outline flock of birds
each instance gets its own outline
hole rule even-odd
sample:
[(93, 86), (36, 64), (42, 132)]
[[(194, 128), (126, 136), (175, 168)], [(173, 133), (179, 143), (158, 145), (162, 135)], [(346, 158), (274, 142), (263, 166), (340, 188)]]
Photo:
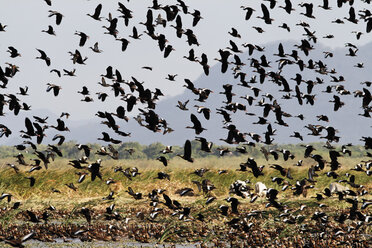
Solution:
[[(346, 103), (342, 101), (342, 96), (351, 94), (360, 99), (363, 117), (370, 118), (372, 96), (368, 88), (372, 83), (368, 81), (361, 82), (367, 86), (351, 93), (344, 84), (345, 78), (334, 69), (328, 68), (326, 59), (334, 54), (325, 51), (325, 60), (313, 61), (310, 57), (318, 38), (306, 20), (294, 25), (282, 23), (279, 27), (291, 32), (295, 28), (303, 28), (305, 37), (288, 53), (282, 44), (278, 45), (277, 61), (270, 61), (265, 57), (265, 47), (249, 43), (237, 44), (241, 36), (236, 28), (231, 29), (229, 47), (218, 50), (219, 58), (215, 58), (221, 66), (221, 73), (227, 73), (230, 68), (235, 78), (240, 81), (236, 84), (223, 84), (221, 93), (227, 98), (215, 113), (223, 116), (223, 126), (227, 131), (226, 137), (219, 140), (231, 145), (243, 145), (235, 149), (242, 154), (247, 154), (246, 147), (261, 144), (261, 151), (267, 160), (278, 160), (281, 152), (285, 161), (295, 158), (289, 150), (275, 150), (268, 148), (280, 127), (288, 127), (286, 118), (295, 117), (283, 110), (280, 101), (293, 100), (300, 106), (304, 104), (313, 105), (316, 100), (313, 88), (326, 86), (322, 92), (332, 95), (333, 111), (341, 111)], [(112, 42), (121, 42), (121, 52), (130, 49), (130, 43), (145, 37), (152, 39), (166, 58), (172, 55), (174, 48), (163, 34), (158, 33), (159, 27), (174, 29), (177, 38), (184, 39), (191, 48), (184, 58), (200, 65), (205, 75), (210, 73), (210, 60), (205, 52), (197, 56), (192, 46), (199, 46), (197, 35), (192, 29), (204, 20), (201, 12), (190, 8), (184, 1), (178, 0), (171, 4), (154, 0), (148, 9), (144, 22), (138, 23), (146, 29), (141, 33), (138, 25), (132, 27), (132, 34), (125, 38), (119, 36), (119, 28), (128, 28), (134, 13), (125, 4), (118, 2), (117, 16), (110, 13), (106, 19), (102, 14), (103, 5), (99, 4), (88, 16), (95, 22), (106, 22), (103, 26), (106, 35), (112, 36)], [(118, 69), (108, 66), (104, 74), (100, 75), (100, 87), (112, 89), (114, 97), (118, 98), (124, 103), (111, 112), (100, 111), (96, 114), (109, 129), (121, 138), (131, 135), (120, 128), (119, 122), (129, 122), (128, 113), (138, 109), (139, 114), (134, 118), (140, 126), (154, 132), (169, 133), (174, 131), (165, 120), (156, 113), (156, 102), (165, 94), (159, 89), (152, 90), (133, 76), (130, 80), (125, 80)], [(15, 146), (20, 153), (15, 156), (19, 165), (29, 166), (29, 173), (47, 166), (56, 156), (63, 157), (59, 147), (66, 141), (63, 133), (70, 131), (65, 122), (69, 117), (70, 113), (62, 113), (53, 125), (48, 123), (48, 117), (33, 116), (25, 118), (25, 129), (20, 131), (23, 143)], [(271, 181), (283, 186), (282, 191), (292, 189), (294, 195), (306, 195), (316, 184), (317, 172), (324, 171), (328, 165), (330, 169), (326, 175), (335, 179), (341, 176), (336, 172), (341, 166), (338, 158), (347, 154), (351, 155), (349, 144), (343, 145), (341, 151), (333, 146), (340, 140), (336, 127), (315, 124), (309, 124), (305, 127), (311, 131), (308, 135), (317, 136), (326, 142), (330, 161), (316, 153), (312, 145), (305, 146), (304, 157), (314, 159), (314, 164), (308, 169), (308, 177), (294, 179), (290, 174), (291, 169), (275, 164), (270, 167), (280, 172), (282, 177), (273, 177)], [(319, 230), (333, 230), (318, 232), (319, 237), (338, 240), (342, 236), (351, 235), (371, 225), (372, 217), (366, 213), (372, 201), (367, 198), (369, 194), (365, 186), (358, 184), (358, 177), (350, 172), (347, 180), (339, 180), (354, 189), (338, 192), (334, 202), (343, 201), (351, 206), (333, 218), (339, 225), (332, 228), (330, 215), (322, 210), (314, 212), (310, 218), (319, 224)], [(290, 1), (264, 0), (260, 9), (242, 6), (242, 16), (248, 23), (255, 16), (263, 20), (261, 27), (252, 27), (259, 33), (264, 32), (264, 25), (273, 25), (274, 21), (270, 14), (270, 9), (281, 8), (288, 14), (299, 11), (304, 18), (314, 19), (318, 8), (329, 11), (333, 8), (349, 8), (349, 15), (331, 22), (336, 26), (348, 22), (364, 26), (365, 32), (356, 31), (356, 39), (360, 39), (372, 30), (372, 13), (367, 9), (355, 10), (353, 0), (337, 0), (337, 6), (330, 6), (327, 0), (323, 0), (323, 5), (316, 6), (311, 2), (296, 5)], [(249, 233), (253, 225), (248, 219), (260, 216), (264, 211), (258, 210), (242, 215), (239, 208), (242, 204), (238, 198), (250, 198), (252, 203), (260, 196), (254, 193), (246, 194), (247, 188), (235, 182), (226, 201), (231, 205), (222, 205), (218, 207), (219, 214), (230, 218), (228, 226), (243, 233)], [(162, 214), (163, 206), (185, 221), (205, 221), (203, 214), (192, 215), (195, 210), (173, 199), (160, 189), (154, 189), (148, 194), (153, 210), (146, 216), (139, 211), (137, 218), (155, 221)], [(110, 179), (104, 179), (101, 172), (102, 158), (90, 163), (91, 148), (85, 144), (78, 144), (77, 149), (84, 151), (84, 156), (70, 161), (70, 165), (78, 170), (78, 183), (82, 183), (89, 174), (92, 182), (97, 178), (108, 184), (115, 183)], [(266, 126), (264, 134), (242, 132), (238, 130), (239, 123), (232, 123), (232, 115), (239, 111), (245, 112), (255, 103), (264, 110), (254, 124)], [(201, 120), (208, 121), (213, 113), (211, 109), (195, 103), (194, 107), (200, 115), (190, 113), (190, 125), (185, 128), (194, 129), (197, 141), (201, 142), (200, 151), (212, 152), (213, 142), (201, 137), (205, 129)], [(270, 187), (264, 196), (267, 200), (266, 208), (272, 207), (280, 211), (280, 217), (285, 224), (300, 224), (306, 217), (296, 213), (304, 209), (293, 211), (280, 202), (280, 191)], [(29, 111), (31, 106), (19, 98), (29, 95), (27, 86), (16, 93), (0, 94), (0, 116), (12, 113), (17, 116), (20, 111)], [(21, 70), (16, 64), (22, 54), (14, 47), (9, 45), (8, 50), (12, 62), (0, 69), (1, 86), (3, 90)], [(103, 146), (96, 154), (119, 160), (119, 154), (113, 145), (122, 143), (123, 139), (115, 138), (107, 132), (103, 132), (99, 140), (108, 143), (107, 147)], [(185, 77), (183, 86), (197, 97), (193, 102), (206, 103), (210, 94), (216, 94), (210, 88), (199, 88), (190, 80)], [(248, 158), (247, 162), (240, 164), (240, 171), (249, 171), (257, 178), (270, 171), (258, 165), (254, 158)], [(217, 199), (210, 194), (215, 188), (211, 180), (205, 179), (201, 182), (194, 182), (207, 198), (207, 205)], [(371, 175), (372, 154), (366, 152), (368, 159), (360, 162), (351, 171)], [(270, 94), (262, 94), (260, 85), (271, 83), (283, 93), (281, 99), (276, 99)], [(37, 144), (42, 144), (47, 130), (51, 129), (56, 131), (53, 138), (56, 144), (49, 144), (46, 151), (39, 151)], [(15, 247), (23, 247), (23, 242), (36, 236), (35, 231), (18, 240), (0, 236), (1, 240)], [(73, 64), (85, 65), (89, 59), (77, 49), (69, 53)], [(184, 153), (177, 155), (188, 162), (193, 163), (191, 142), (188, 138), (184, 144)], [(120, 172), (130, 180), (141, 173), (137, 169), (116, 167), (114, 172)], [(244, 69), (245, 64), (240, 57), (244, 48), (248, 49), (249, 65), (255, 73), (249, 78)], [(39, 217), (27, 209), (28, 220), (38, 223), (49, 218), (48, 210)], [(172, 146), (167, 146), (157, 159), (165, 166), (170, 165), (166, 154), (172, 153)], [(51, 9), (48, 16), (55, 19), (55, 25), (63, 25), (64, 14)], [(84, 86), (78, 93), (82, 95), (82, 102), (94, 102), (88, 87)], [(78, 30), (74, 35), (79, 36), (78, 47), (85, 47), (90, 36)], [(39, 55), (36, 59), (43, 60), (49, 68), (53, 62), (46, 52), (37, 48)], [(77, 70), (66, 70), (50, 69), (59, 77), (65, 76), (74, 77)], [(239, 96), (246, 104), (234, 102), (237, 92), (243, 89), (251, 90), (253, 95)], [(57, 97), (62, 89), (60, 85), (48, 83), (46, 91), (51, 92)], [(315, 194), (318, 201), (333, 197), (329, 188)], [(92, 220), (92, 210), (83, 207), (80, 211), (90, 225)], [(361, 139), (366, 150), (372, 149), (372, 137), (364, 135)], [(127, 193), (137, 200), (144, 198), (144, 194), (129, 187)], [(347, 42), (348, 56), (357, 57), (358, 47)], [(12, 135), (12, 129), (0, 123), (0, 137)], [(182, 188), (175, 192), (181, 196), (190, 196), (194, 194), (192, 188)], [(290, 67), (292, 71), (299, 70), (289, 80), (280, 73)], [(305, 78), (300, 73), (306, 69), (320, 76), (313, 79)], [(190, 99), (185, 102), (178, 101), (177, 109), (187, 112)], [(22, 153), (31, 150), (35, 157), (31, 162), (26, 161)], [(111, 205), (107, 210), (107, 218), (119, 218)], [(0, 200), (12, 201), (12, 193), (2, 193)], [(90, 49), (95, 53), (103, 53), (97, 41)], [(44, 32), (49, 35), (57, 35), (51, 23)], [(109, 95), (104, 92), (95, 92), (103, 103)], [(185, 27), (182, 19), (192, 17), (192, 27)], [(318, 121), (326, 123), (330, 121), (327, 115), (317, 115)], [(169, 174), (159, 171), (158, 179), (170, 179)], [(0, 31), (5, 32), (12, 27), (0, 22)], [(194, 172), (201, 178), (208, 169), (201, 168)], [(303, 134), (294, 130), (292, 137), (303, 140)], [(169, 74), (165, 80), (177, 81), (177, 74)], [(275, 116), (276, 130), (269, 120), (270, 112)], [(8, 166), (18, 173), (20, 167), (9, 162)], [(36, 178), (29, 176), (30, 188), (35, 184)], [(220, 156), (231, 151), (228, 149), (220, 149)], [(357, 63), (355, 67), (363, 70), (364, 63)], [(65, 185), (76, 191), (77, 187), (71, 183)], [(16, 209), (22, 204), (18, 202), (8, 210)], [(295, 116), (303, 121), (307, 117), (300, 114)], [(151, 67), (145, 65), (142, 69), (152, 71)], [(105, 200), (113, 199), (113, 191)], [(260, 58), (253, 58), (256, 53), (261, 53)], [(333, 34), (322, 38), (333, 39)], [(46, 0), (47, 5), (52, 6), (52, 1)], [(79, 230), (75, 237), (85, 232)], [(275, 62), (278, 70), (273, 72)], [(219, 170), (220, 175), (227, 170)], [(301, 166), (301, 159), (296, 165)], [(292, 185), (288, 180), (295, 180)], [(368, 5), (371, 1), (364, 0)]]

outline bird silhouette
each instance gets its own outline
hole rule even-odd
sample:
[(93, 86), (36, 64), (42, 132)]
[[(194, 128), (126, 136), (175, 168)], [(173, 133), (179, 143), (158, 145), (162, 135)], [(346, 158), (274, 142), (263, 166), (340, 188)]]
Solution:
[(57, 11), (55, 11), (49, 10), (49, 14), (50, 13), (48, 17), (52, 17), (55, 16), (56, 20), (56, 24), (59, 25), (60, 25), (62, 21), (63, 15)]
[(40, 53), (40, 57), (36, 57), (36, 59), (39, 59), (44, 60), (48, 67), (49, 65), (50, 67), (51, 61), (50, 59), (43, 50), (38, 49), (36, 50)]
[(207, 129), (203, 128), (200, 122), (197, 117), (193, 114), (190, 115), (191, 121), (193, 124), (193, 126), (188, 126), (185, 128), (189, 128), (194, 129), (196, 134), (198, 135), (204, 131), (205, 130)]
[(102, 4), (98, 4), (100, 5), (96, 5), (98, 6), (96, 7), (93, 15), (89, 14), (87, 14), (87, 15), (96, 20), (101, 21), (102, 17), (100, 17), (100, 16), (102, 9)]
[(183, 155), (179, 154), (176, 155), (178, 156), (189, 162), (193, 163), (194, 161), (195, 160), (191, 157), (192, 151), (191, 142), (188, 140), (186, 140), (184, 146), (184, 153)]

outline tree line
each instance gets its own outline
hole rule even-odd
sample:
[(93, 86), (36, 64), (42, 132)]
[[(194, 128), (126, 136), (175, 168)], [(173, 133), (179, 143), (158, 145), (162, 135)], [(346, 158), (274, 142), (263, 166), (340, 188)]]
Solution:
[[(256, 144), (255, 146), (241, 145), (237, 146), (227, 145), (214, 145), (210, 153), (205, 152), (200, 150), (200, 142), (195, 140), (191, 142), (192, 144), (192, 157), (196, 158), (215, 157), (221, 156), (221, 150), (227, 150), (222, 156), (242, 156), (258, 158), (263, 158), (263, 154), (261, 151), (262, 144)], [(119, 159), (155, 159), (160, 156), (165, 148), (165, 145), (159, 142), (153, 143), (149, 145), (143, 145), (137, 142), (124, 142), (117, 145), (111, 145), (119, 152)], [(305, 144), (275, 144), (268, 146), (264, 146), (266, 150), (276, 150), (280, 155), (280, 151), (284, 149), (289, 150), (299, 159), (303, 158), (303, 154), (305, 149)], [(73, 141), (69, 141), (64, 143), (58, 147), (61, 151), (64, 158), (71, 159), (75, 159), (81, 157), (84, 153), (77, 148), (77, 143)], [(31, 147), (28, 147), (24, 150), (19, 150), (14, 146), (1, 145), (0, 148), (0, 158), (3, 159), (15, 156), (19, 153), (23, 153), (27, 157), (31, 157), (34, 151)], [(352, 157), (362, 157), (366, 156), (365, 148), (360, 145), (355, 145), (347, 148), (352, 151)], [(328, 150), (324, 147), (324, 143), (319, 142), (310, 144), (317, 150), (314, 152), (327, 158)], [(107, 147), (107, 145), (93, 143), (91, 144), (87, 144), (91, 149), (91, 154), (90, 159), (97, 159), (100, 157), (95, 153), (103, 147)], [(170, 159), (176, 156), (183, 153), (183, 147), (179, 146), (173, 146), (172, 151), (174, 152), (163, 155)], [(37, 151), (48, 151), (48, 146), (43, 144), (37, 146)], [(246, 147), (246, 152), (244, 153), (236, 151), (237, 149), (242, 147)], [(341, 151), (341, 146), (335, 145), (335, 149)]]

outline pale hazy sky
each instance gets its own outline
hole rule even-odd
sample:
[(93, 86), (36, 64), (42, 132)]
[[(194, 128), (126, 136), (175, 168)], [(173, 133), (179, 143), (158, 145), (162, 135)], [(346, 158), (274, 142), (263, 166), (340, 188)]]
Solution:
[[(155, 32), (165, 34), (169, 42), (176, 50), (165, 60), (155, 41), (144, 34), (139, 41), (128, 37), (132, 32), (133, 24), (141, 34), (146, 28), (138, 22), (145, 22), (148, 8), (152, 1), (130, 0), (121, 2), (134, 12), (128, 27), (124, 26), (123, 18), (118, 21), (119, 37), (125, 37), (131, 41), (126, 52), (121, 52), (121, 43), (103, 32), (107, 31), (101, 26), (109, 24), (104, 20), (99, 22), (87, 16), (87, 12), (93, 14), (95, 8), (99, 3), (103, 3), (102, 17), (107, 17), (109, 12), (115, 17), (119, 16), (117, 1), (53, 0), (53, 5), (49, 6), (42, 0), (2, 0), (0, 4), (0, 23), (8, 25), (5, 32), (0, 32), (0, 64), (4, 69), (6, 61), (20, 66), (20, 72), (11, 80), (6, 90), (1, 90), (2, 93), (16, 92), (20, 86), (29, 85), (29, 96), (21, 96), (21, 100), (30, 104), (33, 109), (47, 109), (57, 114), (70, 111), (72, 120), (91, 119), (98, 110), (115, 110), (119, 104), (124, 104), (119, 98), (115, 98), (109, 88), (103, 88), (97, 85), (107, 66), (112, 66), (120, 71), (124, 79), (129, 79), (133, 76), (145, 83), (145, 87), (153, 89), (158, 86), (168, 97), (183, 93), (183, 78), (194, 80), (203, 73), (200, 65), (182, 58), (190, 49), (186, 42), (186, 37), (177, 39), (174, 28), (157, 26)], [(299, 14), (305, 9), (297, 5), (298, 1), (292, 1), (296, 11), (290, 15), (280, 8), (270, 9), (271, 17), (275, 19), (272, 25), (267, 25), (256, 16), (263, 16), (260, 6), (262, 2), (269, 6), (268, 1), (210, 0), (187, 0), (191, 12), (194, 8), (200, 10), (203, 18), (195, 28), (191, 27), (192, 17), (189, 15), (182, 18), (184, 28), (192, 28), (201, 46), (192, 46), (198, 58), (201, 53), (207, 53), (211, 67), (217, 62), (212, 59), (219, 57), (218, 50), (229, 46), (229, 39), (233, 40), (239, 45), (247, 42), (260, 45), (278, 40), (303, 39), (304, 28), (294, 25), (300, 21), (309, 22), (311, 31), (317, 30), (315, 35), (319, 38), (318, 42), (333, 48), (342, 47), (346, 41), (361, 45), (371, 41), (371, 34), (364, 34), (358, 42), (351, 31), (365, 31), (365, 23), (354, 24), (345, 20), (345, 25), (331, 24), (334, 19), (348, 17), (349, 5), (339, 10), (333, 1), (330, 12), (317, 7), (322, 1), (313, 1), (315, 19), (311, 19)], [(85, 65), (72, 64), (68, 52), (78, 49), (83, 55), (89, 57)], [(63, 76), (59, 78), (54, 74), (48, 73), (53, 68), (71, 70), (76, 69), (76, 77)], [(95, 103), (81, 102), (82, 96), (76, 92), (81, 90), (82, 86), (88, 86)], [(53, 83), (63, 87), (58, 98), (46, 92), (46, 83)], [(43, 49), (51, 59), (52, 65), (48, 68), (44, 61), (34, 59), (39, 55), (35, 48)], [(84, 32), (91, 37), (83, 48), (78, 46), (79, 37), (74, 34), (76, 30)], [(64, 15), (61, 25), (57, 26), (54, 18), (48, 18), (48, 10), (56, 10)], [(239, 6), (252, 6), (256, 10), (249, 21), (244, 21), (245, 13)], [(8, 46), (14, 46), (23, 56), (11, 59), (6, 51)], [(94, 92), (103, 91), (110, 95), (104, 103), (99, 102)], [(231, 37), (228, 33), (234, 26), (242, 36), (241, 40)], [(88, 48), (98, 41), (103, 53), (96, 54)], [(47, 28), (49, 24), (53, 26), (57, 36), (51, 36), (40, 31)], [(168, 73), (178, 75), (176, 82), (164, 80)], [(354, 6), (357, 11), (369, 6), (356, 0)], [(291, 28), (291, 33), (277, 27), (286, 22)], [(259, 34), (251, 26), (261, 26), (266, 32)], [(165, 18), (165, 12), (161, 10), (154, 10), (154, 18), (160, 13)], [(142, 70), (142, 66), (152, 66), (154, 71)], [(175, 4), (177, 1), (158, 1), (162, 4)], [(329, 34), (334, 34), (334, 39), (321, 38)], [(278, 0), (277, 6), (284, 5), (284, 0)]]

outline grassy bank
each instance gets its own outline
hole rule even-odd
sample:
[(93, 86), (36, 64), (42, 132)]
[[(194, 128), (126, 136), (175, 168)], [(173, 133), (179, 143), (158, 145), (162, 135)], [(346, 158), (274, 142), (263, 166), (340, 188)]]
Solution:
[[(116, 160), (104, 159), (101, 165), (102, 181), (98, 178), (92, 181), (88, 170), (78, 170), (67, 164), (70, 160), (58, 158), (49, 165), (49, 170), (43, 169), (29, 173), (30, 166), (17, 165), (20, 169), (18, 174), (5, 163), (14, 163), (14, 158), (1, 159), (0, 192), (13, 194), (12, 201), (8, 203), (5, 198), (0, 203), (0, 238), (11, 235), (19, 238), (35, 230), (39, 239), (44, 242), (57, 239), (67, 243), (72, 239), (91, 242), (88, 247), (96, 241), (112, 242), (126, 240), (136, 240), (139, 244), (150, 243), (186, 242), (192, 244), (199, 243), (214, 246), (226, 247), (227, 241), (233, 247), (239, 244), (246, 246), (253, 243), (276, 245), (280, 242), (286, 247), (303, 245), (303, 242), (316, 242), (317, 238), (309, 234), (327, 231), (330, 238), (335, 242), (340, 238), (331, 234), (338, 230), (347, 231), (348, 225), (355, 226), (353, 221), (347, 220), (343, 225), (334, 221), (342, 214), (350, 211), (351, 204), (345, 201), (338, 201), (336, 194), (321, 201), (315, 199), (316, 194), (322, 192), (331, 183), (342, 179), (349, 180), (345, 173), (356, 175), (355, 184), (362, 184), (367, 191), (372, 191), (372, 181), (366, 173), (350, 170), (365, 157), (339, 157), (341, 168), (336, 171), (341, 176), (335, 180), (325, 175), (330, 169), (328, 165), (323, 171), (318, 171), (314, 188), (308, 190), (307, 196), (294, 196), (290, 186), (286, 191), (281, 191), (282, 185), (272, 182), (271, 177), (282, 177), (278, 171), (269, 167), (274, 163), (290, 169), (293, 179), (285, 178), (292, 186), (299, 180), (308, 177), (309, 167), (316, 164), (313, 159), (305, 158), (302, 166), (295, 166), (297, 159), (285, 161), (281, 157), (277, 160), (260, 158), (256, 159), (258, 166), (264, 165), (264, 175), (256, 178), (249, 171), (238, 171), (240, 163), (246, 162), (248, 156), (233, 156), (198, 158), (192, 164), (177, 157), (170, 159), (168, 167), (164, 167), (159, 161), (143, 159)], [(291, 217), (300, 216), (293, 225), (282, 222), (286, 218), (279, 215), (284, 212), (272, 207), (266, 209), (267, 199), (261, 197), (251, 204), (249, 197), (244, 199), (236, 196), (239, 200), (239, 213), (232, 213), (230, 209), (228, 216), (221, 215), (219, 205), (231, 205), (225, 200), (229, 195), (229, 185), (238, 179), (250, 181), (249, 185), (252, 189), (257, 181), (263, 182), (267, 187), (279, 190), (278, 202), (291, 211)], [(166, 194), (173, 200), (179, 201), (183, 207), (190, 207), (190, 213), (187, 219), (178, 219), (181, 209), (176, 210), (165, 207), (163, 195), (159, 197), (159, 216), (151, 220), (150, 215), (154, 210), (150, 205), (150, 199), (146, 196), (154, 189), (164, 189)], [(372, 231), (371, 225), (366, 224), (348, 236), (344, 240), (362, 240), (366, 243)], [(124, 168), (137, 167), (140, 174), (130, 180), (120, 172), (113, 172), (118, 165)], [(192, 181), (200, 182), (207, 178), (216, 188), (205, 196)], [(312, 220), (313, 213), (325, 211), (329, 217), (330, 222), (326, 227), (319, 225), (319, 221)], [(31, 223), (27, 210), (33, 211), (40, 218), (46, 212), (50, 214), (48, 222)], [(107, 219), (106, 208), (114, 203), (119, 220)], [(136, 200), (127, 193), (128, 186), (143, 194), (143, 199)], [(181, 196), (175, 191), (187, 187), (193, 189), (195, 196)], [(82, 207), (90, 208), (92, 221), (89, 225), (81, 212)], [(160, 171), (170, 174), (170, 180), (155, 179)], [(243, 229), (243, 224), (234, 227), (231, 223), (237, 220), (241, 223), (253, 225), (248, 231)], [(193, 172), (201, 167), (210, 169), (201, 177)], [(75, 172), (88, 172), (83, 183), (78, 183), (79, 176)], [(258, 216), (248, 217), (253, 210), (262, 210)], [(212, 203), (207, 205), (206, 199), (211, 196), (218, 198)], [(36, 179), (35, 185), (30, 187), (29, 175)], [(102, 199), (114, 191), (113, 200)], [(77, 187), (76, 192), (65, 185), (71, 183)], [(22, 204), (16, 209), (10, 209), (16, 201)], [(371, 215), (371, 208), (363, 209), (363, 214)], [(369, 193), (359, 199), (372, 199)], [(217, 174), (220, 169), (227, 170), (227, 173)], [(204, 216), (204, 221), (197, 220), (200, 214)], [(353, 190), (358, 190), (345, 183), (341, 183)], [(57, 210), (47, 210), (52, 204)], [(300, 210), (301, 205), (308, 206), (304, 211)], [(116, 183), (106, 184), (108, 179), (112, 180)], [(323, 241), (318, 247), (329, 245)], [(74, 235), (80, 230), (85, 232), (80, 235)], [(58, 189), (59, 193), (53, 192), (52, 189)], [(326, 205), (320, 209), (319, 203)], [(87, 244), (81, 243), (83, 247)]]
[[(175, 190), (186, 187), (193, 188), (196, 194), (194, 198), (203, 200), (204, 196), (198, 190), (196, 185), (192, 181), (201, 181), (208, 178), (217, 188), (211, 193), (220, 199), (228, 196), (229, 185), (236, 180), (250, 180), (252, 189), (257, 181), (265, 182), (266, 186), (280, 190), (282, 186), (271, 181), (271, 177), (277, 176), (281, 177), (280, 173), (270, 167), (270, 163), (276, 163), (286, 168), (290, 168), (293, 179), (286, 179), (293, 185), (299, 179), (306, 178), (309, 166), (314, 164), (313, 159), (305, 159), (302, 167), (294, 166), (296, 160), (285, 161), (281, 159), (277, 161), (260, 159), (256, 160), (258, 165), (265, 165), (263, 177), (255, 178), (251, 172), (237, 171), (239, 164), (246, 161), (247, 156), (233, 157), (223, 157), (201, 158), (192, 163), (186, 162), (179, 158), (171, 159), (168, 166), (164, 167), (160, 162), (152, 160), (106, 160), (102, 162), (101, 172), (104, 180), (102, 181), (98, 178), (92, 182), (89, 174), (81, 184), (77, 183), (79, 176), (74, 173), (80, 171), (67, 164), (68, 160), (58, 159), (51, 163), (48, 170), (43, 169), (29, 173), (30, 167), (19, 166), (21, 171), (17, 173), (12, 169), (4, 165), (8, 162), (13, 162), (14, 159), (3, 159), (0, 177), (0, 192), (12, 193), (14, 201), (23, 201), (36, 207), (59, 202), (67, 208), (74, 203), (88, 201), (92, 199), (100, 199), (114, 190), (116, 199), (120, 202), (135, 202), (126, 191), (129, 185), (136, 191), (146, 195), (153, 189), (165, 189), (168, 195), (178, 198), (182, 201), (182, 197), (175, 194)], [(339, 159), (342, 166), (337, 172), (340, 176), (337, 180), (324, 175), (329, 170), (327, 167), (322, 171), (317, 172), (315, 188), (310, 190), (308, 198), (321, 191), (332, 182), (348, 178), (344, 175), (361, 160), (345, 157)], [(140, 174), (130, 180), (119, 172), (114, 172), (115, 166), (128, 167), (138, 167)], [(372, 189), (372, 180), (363, 172), (351, 171), (356, 177), (356, 183), (364, 185), (367, 190)], [(155, 179), (159, 171), (164, 171), (170, 175), (170, 180)], [(206, 168), (210, 170), (200, 177), (193, 173), (195, 169)], [(279, 198), (285, 199), (289, 197), (293, 198), (291, 189), (279, 194)], [(30, 188), (30, 181), (26, 176), (33, 176), (36, 180), (35, 185)], [(78, 188), (75, 192), (64, 184), (73, 183)], [(108, 186), (104, 181), (110, 178), (116, 182)], [(227, 172), (220, 175), (216, 172), (224, 168)], [(51, 188), (57, 189), (62, 193), (53, 193)], [(6, 204), (5, 199), (0, 204)]]

